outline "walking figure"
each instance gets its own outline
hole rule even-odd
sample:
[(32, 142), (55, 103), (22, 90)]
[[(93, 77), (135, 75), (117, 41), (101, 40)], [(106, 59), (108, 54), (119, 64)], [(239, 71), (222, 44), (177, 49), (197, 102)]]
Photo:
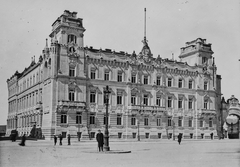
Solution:
[(69, 133), (68, 135), (68, 145), (71, 145), (70, 141), (71, 137)]
[(178, 136), (178, 141), (179, 145), (180, 145), (182, 138), (182, 134), (180, 132)]
[(213, 133), (209, 134), (211, 135), (211, 140), (213, 140)]
[(104, 142), (103, 139), (103, 135), (100, 130), (98, 130), (98, 134), (96, 135), (96, 139), (98, 143), (98, 146), (99, 152), (102, 151), (103, 151), (103, 146)]
[(62, 138), (63, 138), (61, 134), (59, 134), (59, 138), (60, 142), (59, 145), (62, 145)]
[(57, 137), (54, 133), (54, 145), (56, 145), (57, 141)]
[(22, 137), (21, 143), (18, 144), (21, 146), (25, 146), (25, 144), (26, 138), (25, 133)]

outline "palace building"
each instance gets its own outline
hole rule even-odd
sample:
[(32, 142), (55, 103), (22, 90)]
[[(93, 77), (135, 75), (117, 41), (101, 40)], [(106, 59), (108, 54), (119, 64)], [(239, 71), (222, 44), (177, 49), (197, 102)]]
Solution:
[[(143, 49), (137, 53), (116, 52), (110, 49), (96, 49), (92, 47), (84, 47), (84, 31), (83, 20), (77, 17), (77, 13), (65, 10), (63, 14), (52, 24), (51, 41), (49, 46), (47, 39), (46, 44), (37, 62), (33, 57), (31, 64), (20, 73), (18, 71), (7, 81), (8, 89), (8, 99), (9, 103), (7, 125), (7, 132), (9, 136), (12, 130), (17, 130), (20, 135), (25, 134), (38, 137), (52, 138), (54, 134), (70, 134), (74, 137), (87, 138), (93, 138), (100, 128), (103, 132), (108, 119), (110, 138), (130, 139), (134, 138), (149, 139), (162, 139), (173, 138), (181, 132), (184, 138), (199, 138), (207, 139), (211, 137), (217, 137), (220, 127), (218, 122), (221, 99), (221, 76), (217, 74), (217, 68), (214, 62), (213, 52), (209, 43), (204, 39), (198, 38), (190, 42), (186, 42), (185, 46), (181, 48), (180, 61), (165, 59), (152, 53), (145, 36), (143, 40)], [(107, 85), (110, 89), (109, 110), (109, 116), (106, 120), (106, 106), (104, 102), (104, 91)]]

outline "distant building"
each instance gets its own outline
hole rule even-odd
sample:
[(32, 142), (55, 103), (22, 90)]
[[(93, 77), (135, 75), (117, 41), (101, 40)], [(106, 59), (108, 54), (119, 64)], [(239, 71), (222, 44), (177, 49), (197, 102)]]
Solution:
[(0, 125), (0, 136), (5, 136), (6, 132), (6, 125)]
[(110, 111), (109, 124), (110, 138), (137, 138), (139, 129), (141, 138), (160, 139), (172, 138), (179, 133), (183, 133), (184, 138), (210, 138), (212, 132), (215, 137), (220, 126), (218, 122), (221, 97), (221, 78), (216, 71), (211, 44), (200, 38), (186, 43), (186, 46), (181, 48), (180, 61), (165, 59), (159, 56), (154, 58), (145, 36), (143, 40), (143, 47), (139, 54), (114, 51), (110, 49), (95, 49), (91, 47), (84, 47), (84, 30), (82, 19), (77, 18), (77, 12), (70, 12), (66, 10), (52, 25), (51, 40), (51, 46), (46, 41), (46, 46), (37, 62), (33, 59), (31, 64), (22, 73), (16, 72), (11, 78), (7, 80), (9, 93), (9, 107), (7, 125), (7, 135), (13, 129), (17, 129), (20, 134), (25, 133), (29, 135), (33, 126), (41, 130), (38, 135), (44, 135), (47, 139), (61, 132), (64, 136), (69, 132), (73, 137), (78, 135), (83, 138), (94, 137), (98, 129), (103, 129), (106, 121), (104, 98), (104, 91), (107, 84), (111, 90), (109, 110)]

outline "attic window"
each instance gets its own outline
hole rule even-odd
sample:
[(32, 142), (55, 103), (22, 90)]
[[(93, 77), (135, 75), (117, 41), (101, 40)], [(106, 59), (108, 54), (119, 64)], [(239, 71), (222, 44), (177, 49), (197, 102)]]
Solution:
[(71, 34), (69, 35), (68, 36), (68, 43), (76, 43), (76, 36)]

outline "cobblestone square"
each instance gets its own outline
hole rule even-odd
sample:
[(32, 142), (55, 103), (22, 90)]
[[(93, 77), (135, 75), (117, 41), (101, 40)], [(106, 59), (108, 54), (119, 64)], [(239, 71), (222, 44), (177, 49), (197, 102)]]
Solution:
[(159, 140), (151, 141), (143, 140), (139, 142), (135, 141), (125, 141), (127, 140), (119, 141), (110, 141), (110, 150), (128, 150), (132, 153), (121, 154), (101, 153), (97, 152), (97, 145), (95, 140), (78, 142), (73, 140), (72, 143), (69, 147), (65, 138), (62, 146), (57, 145), (53, 147), (53, 141), (27, 141), (25, 147), (18, 146), (19, 141), (15, 142), (5, 141), (0, 141), (0, 167), (43, 167), (69, 167), (82, 166), (93, 167), (97, 166), (102, 167), (129, 167), (127, 166), (136, 167), (140, 167), (144, 166), (153, 167), (157, 166), (168, 167), (203, 167), (201, 166), (210, 167), (227, 167), (225, 166), (238, 167), (240, 164), (240, 140), (231, 140), (227, 139), (223, 140), (183, 140), (180, 146), (177, 141), (167, 140)]

